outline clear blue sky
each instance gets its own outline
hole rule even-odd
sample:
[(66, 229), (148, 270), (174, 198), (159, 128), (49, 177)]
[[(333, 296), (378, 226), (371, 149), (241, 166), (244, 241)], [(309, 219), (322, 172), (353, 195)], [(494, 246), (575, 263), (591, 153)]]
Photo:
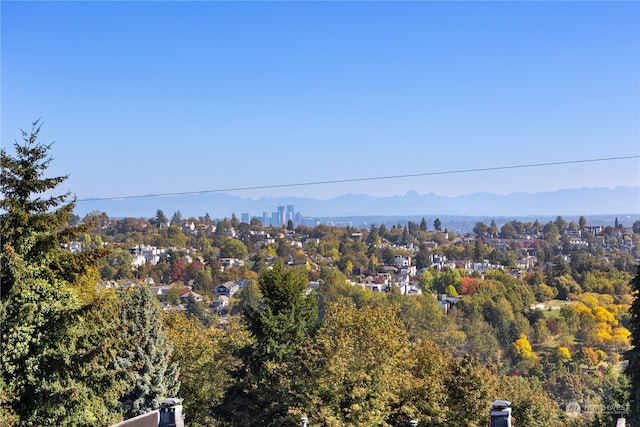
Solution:
[[(84, 198), (210, 190), (403, 175), (640, 155), (640, 2), (93, 2), (1, 2), (1, 137), (5, 149), (38, 117), (43, 121), (42, 142), (53, 142), (51, 173), (71, 175), (61, 188)], [(325, 199), (340, 194), (400, 195), (412, 191), (452, 196), (485, 191), (497, 193), (538, 192), (564, 188), (640, 186), (640, 158), (625, 160), (270, 189), (234, 192), (246, 198), (300, 196)]]

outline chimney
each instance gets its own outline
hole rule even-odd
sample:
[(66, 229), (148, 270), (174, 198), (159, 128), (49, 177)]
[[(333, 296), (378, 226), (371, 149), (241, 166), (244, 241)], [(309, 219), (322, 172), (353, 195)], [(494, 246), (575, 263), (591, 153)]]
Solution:
[(491, 403), (490, 418), (490, 427), (512, 427), (511, 408), (511, 402), (504, 400), (497, 400)]
[(161, 401), (159, 410), (160, 414), (160, 419), (158, 427), (184, 427), (184, 422), (182, 414), (182, 405), (183, 399), (175, 398), (168, 398)]

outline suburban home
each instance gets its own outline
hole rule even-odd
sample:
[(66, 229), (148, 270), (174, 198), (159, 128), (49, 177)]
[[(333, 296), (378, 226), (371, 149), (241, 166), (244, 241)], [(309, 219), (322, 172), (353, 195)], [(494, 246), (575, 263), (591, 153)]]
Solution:
[(396, 285), (400, 287), (401, 290), (409, 286), (410, 282), (410, 278), (408, 274), (399, 274), (395, 276), (394, 281)]
[(569, 237), (569, 242), (572, 247), (584, 248), (588, 248), (589, 245), (588, 242), (579, 237)]
[(372, 292), (387, 292), (389, 289), (389, 285), (385, 284), (370, 283), (366, 283), (365, 286), (368, 289)]
[(407, 256), (395, 256), (394, 263), (395, 266), (399, 268), (412, 266), (411, 265), (411, 257)]
[(429, 258), (431, 265), (431, 267), (436, 269), (438, 270), (442, 270), (446, 265), (447, 261), (447, 257), (443, 255), (439, 255), (435, 254), (431, 253), (433, 254), (429, 254)]
[(187, 289), (181, 294), (180, 299), (181, 303), (184, 304), (188, 302), (189, 298), (189, 297), (193, 297), (196, 302), (202, 302), (203, 300), (203, 296), (193, 291), (191, 291)]
[(307, 288), (303, 291), (305, 295), (308, 295), (314, 292), (316, 292), (319, 287), (320, 287), (320, 283), (316, 281), (310, 281), (307, 286)]
[(485, 272), (491, 270), (504, 270), (504, 266), (495, 264), (492, 264), (487, 261), (481, 263), (469, 262), (466, 263), (464, 268), (469, 272), (477, 271), (483, 274)]
[(583, 230), (584, 232), (592, 234), (595, 236), (602, 234), (603, 227), (601, 226), (587, 226), (583, 228)]
[(224, 295), (219, 295), (216, 299), (212, 300), (210, 305), (212, 309), (219, 310), (229, 306), (229, 297), (228, 297)]
[(171, 285), (163, 285), (159, 286), (150, 286), (149, 289), (152, 295), (157, 296), (168, 296), (171, 289)]
[(184, 223), (181, 229), (183, 231), (193, 231), (197, 228), (196, 227), (193, 221)]
[(304, 243), (310, 246), (317, 247), (319, 244), (321, 239), (319, 238), (307, 238)]
[(521, 270), (526, 270), (530, 269), (534, 267), (538, 259), (534, 256), (525, 256), (527, 257), (520, 258), (517, 263), (517, 267)]
[(128, 249), (128, 251), (132, 254), (134, 258), (131, 265), (138, 267), (148, 263), (155, 265), (160, 261), (161, 257), (165, 252), (165, 249), (158, 248), (154, 246), (137, 245)]
[(161, 303), (162, 307), (162, 311), (170, 311), (185, 312), (188, 310), (182, 304), (174, 305), (171, 304), (167, 302), (163, 302)]
[(236, 258), (219, 258), (220, 270), (220, 271), (224, 272), (226, 268), (236, 267), (240, 268), (244, 266), (244, 261)]
[(382, 274), (385, 274), (390, 276), (396, 274), (398, 270), (396, 267), (387, 265), (384, 265), (380, 267), (380, 269), (382, 272)]
[(413, 276), (417, 275), (417, 267), (415, 266), (406, 266), (400, 268), (398, 274), (401, 275), (406, 275)]
[(219, 296), (225, 296), (228, 298), (232, 297), (241, 287), (233, 281), (229, 281), (219, 285), (214, 289), (214, 293)]
[(581, 236), (581, 231), (579, 230), (568, 230), (568, 229), (564, 231), (564, 234), (571, 238), (580, 238)]

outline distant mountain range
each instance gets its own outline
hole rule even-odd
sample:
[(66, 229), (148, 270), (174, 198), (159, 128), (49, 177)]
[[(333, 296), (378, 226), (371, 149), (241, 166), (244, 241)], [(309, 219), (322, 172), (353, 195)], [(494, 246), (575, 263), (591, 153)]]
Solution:
[(322, 218), (377, 217), (410, 217), (461, 216), (477, 218), (506, 217), (530, 217), (567, 216), (624, 215), (637, 220), (640, 216), (640, 186), (634, 187), (564, 189), (552, 192), (530, 193), (517, 193), (502, 195), (485, 192), (452, 197), (437, 195), (433, 193), (422, 194), (412, 191), (402, 196), (378, 197), (360, 194), (347, 194), (326, 200), (292, 197), (249, 199), (222, 193), (206, 193), (170, 196), (152, 196), (110, 200), (78, 201), (75, 213), (81, 217), (92, 211), (106, 212), (110, 218), (131, 217), (152, 218), (160, 208), (170, 218), (177, 210), (185, 217), (200, 217), (208, 213), (212, 218), (229, 218), (234, 212), (239, 219), (244, 212), (260, 218), (266, 212), (269, 217), (279, 206), (294, 205), (296, 211), (307, 217)]

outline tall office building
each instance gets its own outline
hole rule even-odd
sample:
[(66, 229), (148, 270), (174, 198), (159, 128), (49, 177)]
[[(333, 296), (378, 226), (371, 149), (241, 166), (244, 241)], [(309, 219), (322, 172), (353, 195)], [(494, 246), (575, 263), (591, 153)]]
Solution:
[(285, 224), (288, 224), (288, 221), (291, 220), (295, 228), (296, 224), (297, 226), (295, 219), (295, 206), (293, 205), (287, 205), (286, 208), (286, 218)]
[(286, 225), (287, 221), (285, 211), (285, 207), (283, 206), (278, 206), (278, 210), (277, 214), (278, 214), (279, 223), (277, 224), (273, 224), (277, 226)]
[(276, 227), (281, 227), (282, 225), (282, 213), (276, 212), (272, 212), (272, 215), (270, 225)]

